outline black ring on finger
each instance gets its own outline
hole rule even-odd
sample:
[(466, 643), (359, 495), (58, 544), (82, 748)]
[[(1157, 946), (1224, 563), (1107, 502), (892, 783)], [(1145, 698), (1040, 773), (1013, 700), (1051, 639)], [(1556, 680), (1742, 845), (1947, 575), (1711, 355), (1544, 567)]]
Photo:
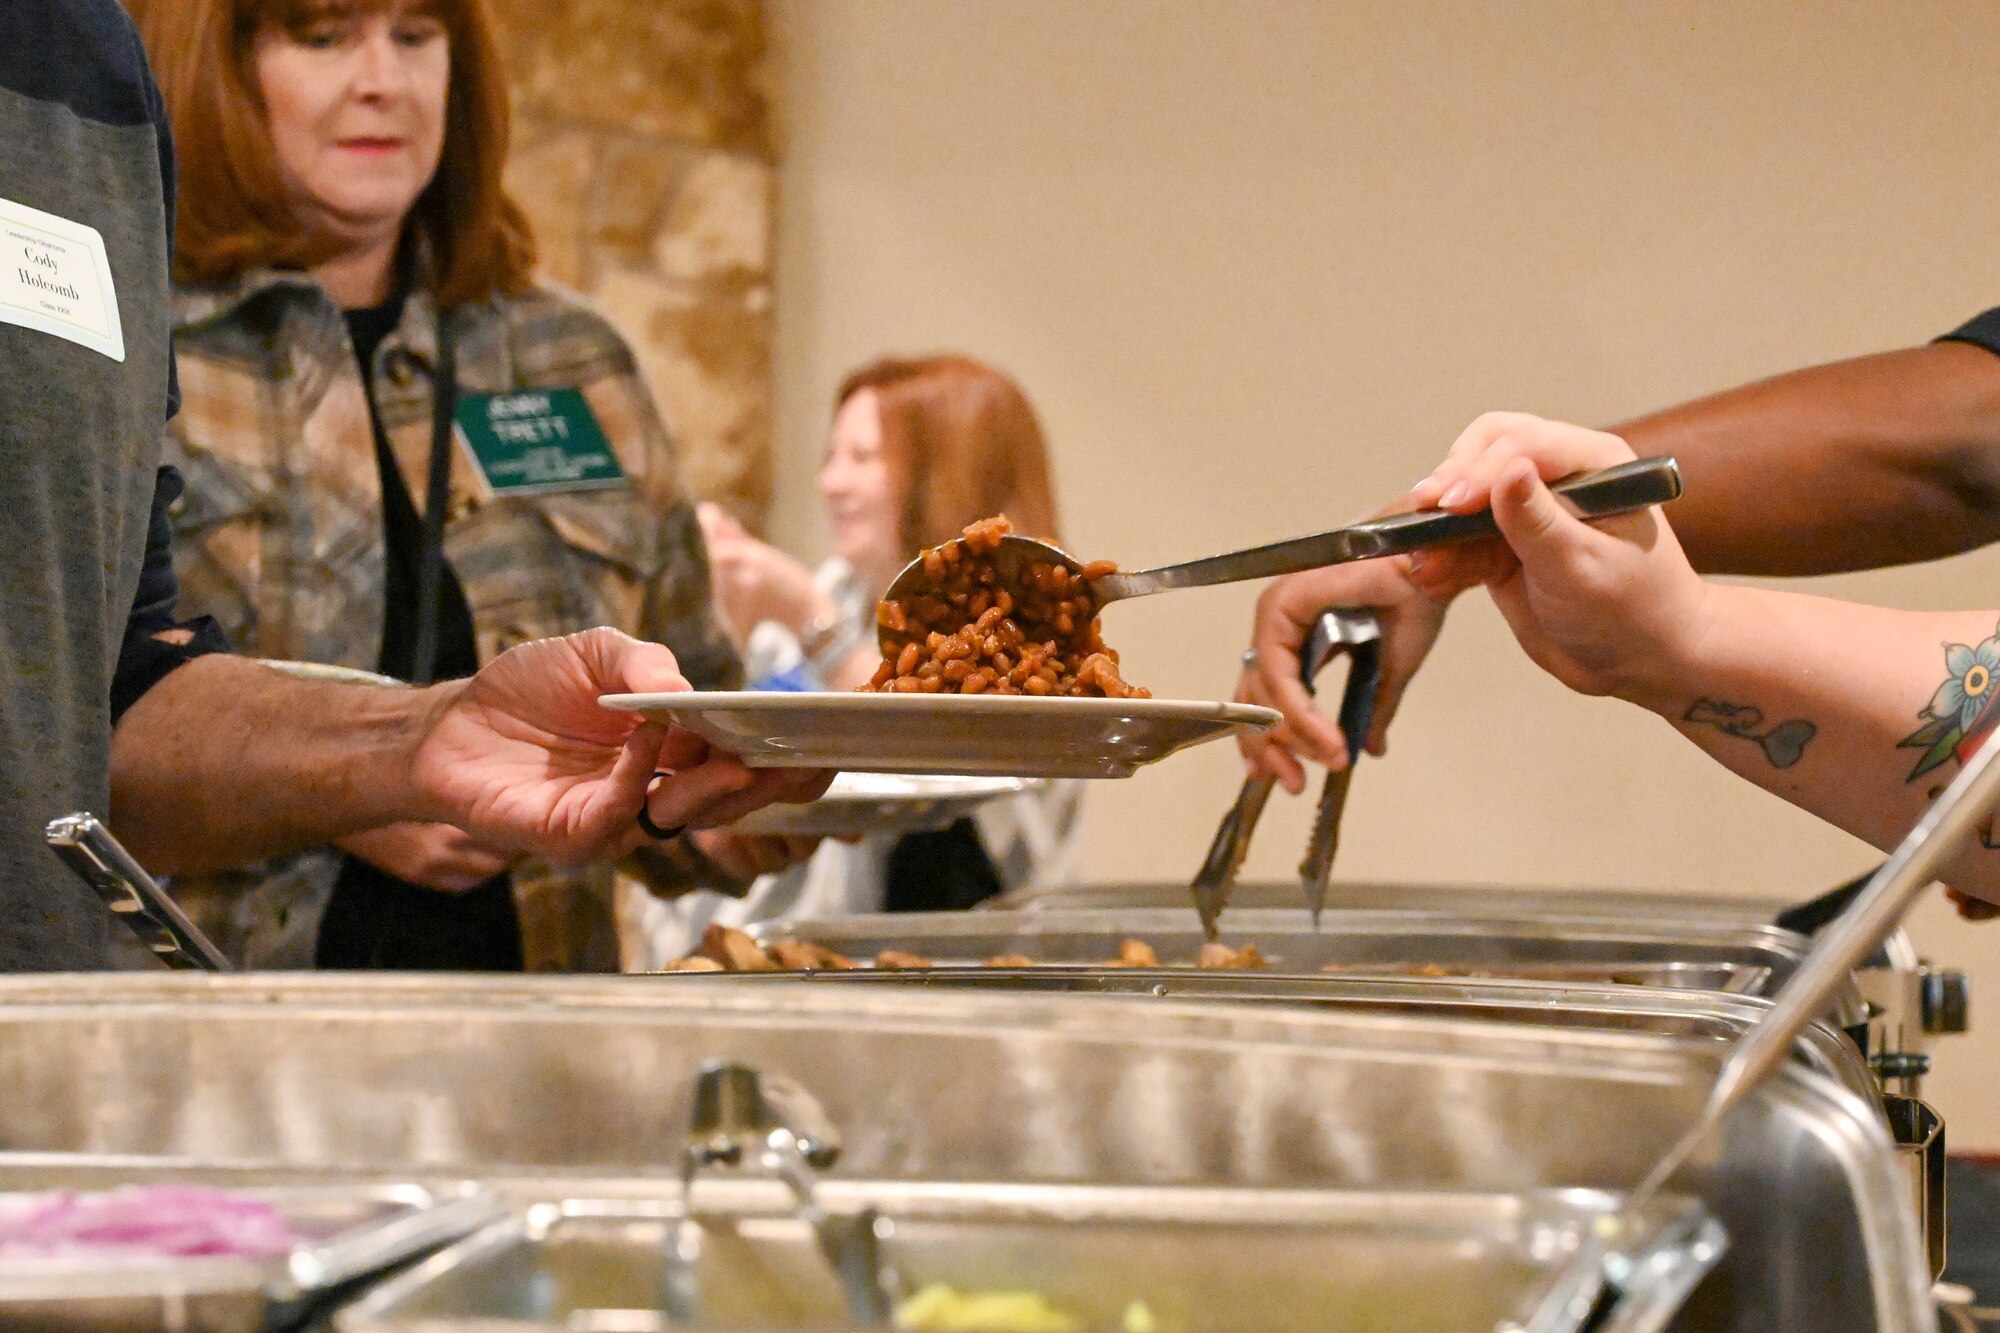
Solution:
[(642, 805), (636, 816), (636, 821), (643, 832), (653, 839), (664, 842), (673, 840), (679, 837), (686, 831), (687, 825), (683, 824), (669, 827), (662, 827), (653, 820), (647, 807)]
[[(642, 831), (652, 838), (659, 841), (671, 841), (683, 834), (687, 827), (686, 823), (666, 828), (660, 826), (651, 818), (649, 808), (643, 803), (637, 815), (637, 822)], [(655, 770), (653, 778), (670, 778), (675, 775), (669, 770)]]

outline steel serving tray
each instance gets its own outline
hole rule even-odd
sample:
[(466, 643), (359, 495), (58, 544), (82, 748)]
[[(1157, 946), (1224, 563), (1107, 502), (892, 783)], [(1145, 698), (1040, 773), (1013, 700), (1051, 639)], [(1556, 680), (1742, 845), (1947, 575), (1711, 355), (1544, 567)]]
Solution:
[[(1620, 1189), (1696, 1116), (1717, 1066), (1712, 1040), (1331, 1010), (1118, 999), (827, 986), (663, 985), (653, 978), (455, 978), (159, 974), (0, 979), (0, 1085), (34, 1092), (0, 1100), (0, 1179), (8, 1172), (136, 1172), (168, 1168), (480, 1177), (510, 1191), (570, 1197), (624, 1184), (657, 1191), (680, 1151), (680, 1108), (702, 1063), (727, 1058), (782, 1073), (813, 1092), (847, 1139), (835, 1181), (1312, 1190), (1515, 1192), (1548, 1188)], [(1924, 1257), (1902, 1167), (1875, 1110), (1838, 1085), (1795, 1066), (1757, 1093), (1675, 1187), (1702, 1200), (1734, 1239), (1730, 1251), (1689, 1301), (1676, 1329), (1738, 1333), (1775, 1328), (1912, 1333), (1934, 1327)]]
[[(1735, 1040), (1771, 1006), (1768, 998), (1711, 990), (1657, 989), (1626, 985), (1507, 979), (1475, 980), (1419, 976), (1291, 975), (1265, 972), (1176, 968), (1115, 968), (1050, 965), (1031, 968), (956, 967), (921, 970), (868, 969), (735, 974), (665, 973), (661, 979), (702, 986), (726, 977), (751, 983), (905, 987), (921, 991), (984, 989), (1006, 993), (1130, 997), (1170, 1003), (1193, 1001), (1399, 1014), (1556, 1027), (1635, 1032), (1724, 1043)], [(1866, 1100), (1881, 1091), (1857, 1046), (1846, 1036), (1822, 1021), (1809, 1027), (1799, 1042), (1799, 1059)]]
[[(1558, 889), (1503, 886), (1336, 882), (1329, 886), (1327, 911), (1421, 911), (1466, 916), (1553, 916), (1575, 918), (1643, 919), (1672, 924), (1766, 925), (1792, 903), (1783, 898), (1731, 897), (1651, 890)], [(1025, 885), (983, 904), (981, 910), (1092, 910), (1175, 909), (1189, 906), (1189, 887), (1183, 881), (1125, 881), (1059, 886)], [(1298, 880), (1237, 882), (1231, 889), (1229, 909), (1304, 910)]]
[[(268, 1261), (226, 1256), (156, 1257), (110, 1254), (0, 1259), (0, 1327), (67, 1333), (118, 1330), (122, 1333), (249, 1333), (297, 1319), (317, 1300), (349, 1283), (383, 1271), (484, 1227), (506, 1213), (500, 1197), (468, 1185), (432, 1187), (413, 1183), (245, 1185), (240, 1192), (270, 1202), (301, 1242)], [(28, 1196), (0, 1193), (0, 1210), (27, 1205)]]
[[(1575, 1305), (1589, 1306), (1603, 1262), (1591, 1239), (1591, 1221), (1613, 1206), (1608, 1196), (1582, 1190), (1513, 1194), (1017, 1188), (936, 1187), (918, 1191), (886, 1185), (838, 1192), (879, 1209), (882, 1257), (904, 1294), (938, 1282), (962, 1291), (1031, 1290), (1091, 1333), (1121, 1329), (1135, 1303), (1161, 1328), (1209, 1333), (1403, 1328), (1438, 1333), (1563, 1330)], [(816, 1252), (810, 1229), (751, 1192), (703, 1185), (696, 1197), (694, 1245), (688, 1247), (675, 1201), (575, 1200), (537, 1205), (462, 1242), (364, 1297), (335, 1320), (340, 1333), (394, 1333), (487, 1320), (509, 1328), (568, 1331), (588, 1327), (835, 1328), (849, 1324), (842, 1290)], [(1600, 1333), (1648, 1333), (1665, 1327), (1691, 1287), (1721, 1255), (1725, 1239), (1696, 1203), (1669, 1200), (1645, 1219), (1646, 1238), (1629, 1257), (1634, 1276)]]
[[(1253, 943), (1265, 957), (1267, 972), (1292, 975), (1382, 973), (1404, 975), (1429, 966), (1470, 977), (1606, 983), (1770, 995), (1793, 973), (1808, 946), (1803, 938), (1769, 925), (1676, 924), (1600, 919), (1469, 917), (1398, 911), (1343, 912), (1314, 932), (1305, 913), (1276, 909), (1232, 910), (1225, 918), (1224, 942), (1239, 947)], [(1038, 963), (1097, 966), (1115, 958), (1121, 939), (1145, 939), (1168, 965), (1192, 965), (1205, 940), (1192, 910), (1134, 910), (876, 914), (758, 923), (749, 933), (762, 939), (801, 938), (862, 960), (890, 948), (929, 957), (941, 965), (972, 965), (1000, 955), (1022, 954)], [(1850, 988), (1831, 1015), (1842, 1028), (1867, 1021), (1859, 989)]]

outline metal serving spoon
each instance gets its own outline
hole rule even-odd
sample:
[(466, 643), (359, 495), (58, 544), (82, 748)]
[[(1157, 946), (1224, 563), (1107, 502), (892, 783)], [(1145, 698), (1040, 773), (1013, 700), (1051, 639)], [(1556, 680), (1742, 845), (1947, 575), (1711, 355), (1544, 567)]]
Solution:
[[(1110, 573), (1087, 581), (1095, 612), (1111, 602), (1166, 591), (1271, 577), (1340, 563), (1405, 554), (1424, 548), (1499, 535), (1490, 510), (1464, 515), (1437, 510), (1426, 510), (1375, 519), (1332, 531), (1148, 570)], [(1659, 455), (1566, 479), (1552, 488), (1586, 518), (1611, 517), (1671, 501), (1681, 495), (1682, 483), (1676, 459)], [(1063, 549), (1041, 540), (1009, 534), (992, 554), (1005, 584), (1019, 586), (1024, 567), (1038, 562), (1067, 568), (1074, 586), (1082, 584), (1083, 565)], [(921, 554), (897, 573), (884, 600), (903, 600), (924, 594), (928, 581)], [(878, 639), (886, 655), (896, 641), (892, 631), (878, 627)]]

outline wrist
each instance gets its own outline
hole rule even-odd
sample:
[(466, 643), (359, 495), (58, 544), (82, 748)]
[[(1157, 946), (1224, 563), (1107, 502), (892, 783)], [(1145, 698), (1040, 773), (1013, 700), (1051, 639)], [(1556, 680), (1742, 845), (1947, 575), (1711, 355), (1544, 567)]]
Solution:
[(464, 817), (446, 795), (435, 765), (427, 762), (426, 749), (441, 720), (461, 700), (470, 687), (471, 680), (456, 680), (409, 691), (379, 691), (377, 703), (384, 713), (385, 743), (373, 752), (374, 762), (363, 766), (364, 781), (382, 800), (385, 818), (380, 822), (459, 823)]
[(1675, 721), (1682, 716), (1692, 698), (1708, 691), (1711, 679), (1728, 667), (1730, 644), (1737, 641), (1746, 616), (1752, 615), (1755, 590), (1694, 580), (1685, 605), (1675, 610), (1670, 620), (1675, 628), (1635, 662), (1632, 672), (1612, 691), (1615, 696)]

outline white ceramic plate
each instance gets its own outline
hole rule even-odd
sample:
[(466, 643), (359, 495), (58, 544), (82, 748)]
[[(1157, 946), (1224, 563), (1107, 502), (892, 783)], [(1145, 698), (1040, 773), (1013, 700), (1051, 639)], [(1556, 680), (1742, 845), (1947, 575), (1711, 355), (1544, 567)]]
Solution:
[(1052, 777), (1124, 777), (1183, 748), (1246, 730), (1265, 730), (1279, 721), (1276, 711), (1251, 705), (1203, 701), (1049, 698), (1022, 696), (762, 692), (754, 691), (605, 695), (600, 704), (681, 724), (754, 767), (820, 767), (854, 772)]
[(1029, 788), (1029, 781), (1008, 777), (928, 775), (844, 772), (838, 775), (827, 792), (817, 801), (804, 804), (771, 804), (731, 826), (735, 831), (756, 834), (833, 837), (879, 833), (905, 833), (945, 828), (994, 798), (1016, 794)]

